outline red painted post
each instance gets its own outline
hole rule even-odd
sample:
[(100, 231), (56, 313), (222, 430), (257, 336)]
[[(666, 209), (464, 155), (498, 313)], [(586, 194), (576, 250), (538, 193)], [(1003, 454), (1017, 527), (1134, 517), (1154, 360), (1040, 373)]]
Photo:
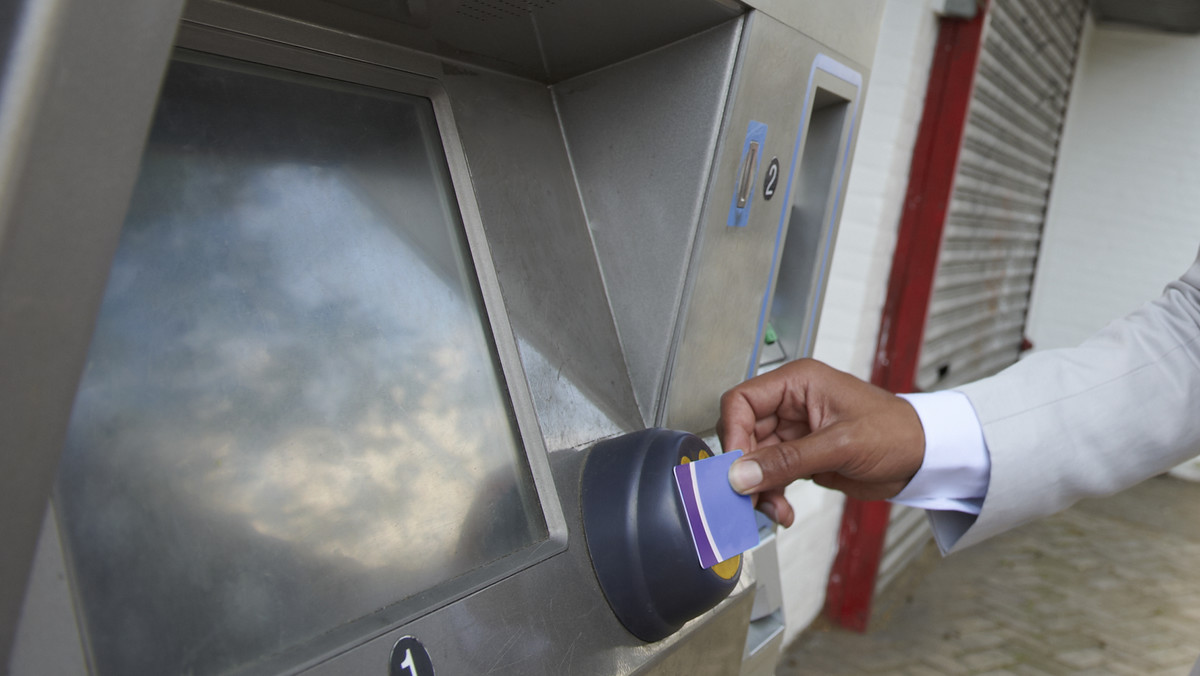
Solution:
[[(940, 248), (971, 99), (988, 6), (985, 0), (973, 20), (942, 18), (911, 167), (877, 345), (872, 383), (896, 393), (913, 392), (917, 367)], [(890, 512), (889, 502), (864, 502), (847, 498), (839, 536), (839, 547), (827, 588), (825, 613), (835, 624), (860, 632), (867, 630), (875, 584)]]

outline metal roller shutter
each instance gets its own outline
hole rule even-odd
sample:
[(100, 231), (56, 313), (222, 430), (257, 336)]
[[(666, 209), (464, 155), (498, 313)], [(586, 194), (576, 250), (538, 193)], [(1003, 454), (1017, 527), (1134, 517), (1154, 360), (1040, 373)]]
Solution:
[(945, 389), (989, 375), (1015, 362), (1021, 350), (1028, 303), (1053, 171), (1087, 5), (1086, 0), (993, 0), (976, 77), (925, 330), (916, 383), (920, 390)]
[[(1087, 7), (1087, 0), (992, 0), (940, 252), (915, 384), (922, 391), (945, 389), (990, 375), (1015, 362), (1021, 350), (1029, 299), (1053, 171)], [(893, 506), (875, 591), (886, 587), (933, 536), (921, 510)]]
[(890, 513), (888, 527), (874, 591), (876, 595), (890, 584), (922, 550), (925, 544), (933, 537), (924, 510), (900, 505), (893, 505)]

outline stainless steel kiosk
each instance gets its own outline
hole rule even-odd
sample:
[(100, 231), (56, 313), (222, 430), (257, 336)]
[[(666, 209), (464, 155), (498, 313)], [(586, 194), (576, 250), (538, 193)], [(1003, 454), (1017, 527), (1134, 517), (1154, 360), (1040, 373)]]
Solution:
[(605, 599), (590, 562), (580, 511), (581, 468), (597, 442), (656, 426), (711, 437), (720, 392), (764, 367), (811, 352), (882, 3), (779, 0), (90, 0), (24, 1), (4, 11), (0, 157), (0, 516), (6, 550), (0, 563), (0, 654), (13, 674), (724, 674), (773, 674), (784, 624), (772, 527), (763, 523), (763, 545), (713, 573), (735, 586), (726, 599), (661, 640), (646, 643), (626, 630)]

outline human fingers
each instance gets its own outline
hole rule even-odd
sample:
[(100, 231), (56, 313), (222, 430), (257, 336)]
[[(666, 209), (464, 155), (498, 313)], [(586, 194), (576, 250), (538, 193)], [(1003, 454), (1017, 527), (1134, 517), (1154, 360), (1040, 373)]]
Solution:
[(754, 433), (754, 441), (760, 444), (764, 444), (777, 443), (777, 441), (771, 441), (771, 439), (776, 437), (780, 422), (779, 417), (773, 413), (760, 418), (755, 422)]
[(787, 499), (782, 489), (778, 489), (756, 494), (758, 500), (757, 509), (763, 513), (776, 523), (788, 528), (794, 521), (794, 510)]
[(729, 471), (730, 484), (737, 492), (745, 494), (783, 488), (797, 479), (809, 478), (815, 474), (840, 471), (849, 460), (854, 460), (853, 455), (847, 452), (853, 446), (844, 425), (835, 424), (800, 438), (769, 446), (761, 447), (734, 462)]
[(752, 450), (751, 441), (757, 420), (754, 416), (752, 411), (744, 402), (731, 400), (731, 390), (722, 395), (721, 402), (721, 414), (716, 426), (716, 431), (723, 449), (727, 451), (738, 449), (746, 451)]
[(809, 360), (800, 360), (744, 382), (730, 389), (722, 396), (720, 404), (720, 418), (717, 425), (718, 434), (726, 450), (740, 449), (751, 452), (759, 445), (774, 443), (783, 438), (779, 433), (780, 429), (794, 428), (797, 421), (803, 421), (807, 428), (807, 414), (802, 401), (807, 382), (808, 374), (816, 363)]
[[(717, 430), (718, 437), (722, 439), (722, 448), (726, 450), (734, 450), (751, 451), (759, 446), (775, 444), (785, 440), (780, 435), (780, 426), (778, 417), (773, 414), (755, 421), (752, 432), (743, 436), (729, 435), (721, 422), (718, 423)], [(743, 427), (741, 432), (745, 432)]]

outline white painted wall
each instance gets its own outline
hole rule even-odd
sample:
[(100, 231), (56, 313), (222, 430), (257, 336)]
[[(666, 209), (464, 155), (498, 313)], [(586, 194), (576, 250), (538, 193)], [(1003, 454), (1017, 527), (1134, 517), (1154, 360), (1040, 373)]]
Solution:
[[(1200, 38), (1089, 24), (1086, 28), (1062, 141), (1026, 331), (1038, 349), (1074, 345), (1107, 323), (1154, 297), (1194, 260), (1200, 239), (1200, 89)], [(937, 31), (933, 0), (887, 0), (815, 349), (815, 357), (865, 379), (869, 377), (901, 209)], [(819, 613), (834, 552), (842, 504), (841, 495), (801, 482), (790, 488), (787, 495), (797, 509), (797, 524), (780, 534), (779, 547), (787, 628), (784, 641), (791, 642)]]
[[(931, 7), (937, 0), (888, 0), (885, 8), (836, 245), (815, 348), (815, 357), (865, 379), (869, 377), (917, 128), (923, 109), (924, 96), (937, 33), (937, 20)], [(786, 620), (785, 644), (793, 639), (815, 619), (822, 606), (829, 572), (834, 557), (843, 504), (843, 495), (800, 481), (788, 489), (788, 498), (796, 509), (796, 524), (780, 534), (778, 541)]]
[(1200, 37), (1088, 24), (1065, 125), (1032, 296), (1027, 332), (1036, 350), (1075, 345), (1111, 321), (1159, 295), (1166, 283), (1180, 275), (1194, 260), (1200, 240), (1200, 86)]

